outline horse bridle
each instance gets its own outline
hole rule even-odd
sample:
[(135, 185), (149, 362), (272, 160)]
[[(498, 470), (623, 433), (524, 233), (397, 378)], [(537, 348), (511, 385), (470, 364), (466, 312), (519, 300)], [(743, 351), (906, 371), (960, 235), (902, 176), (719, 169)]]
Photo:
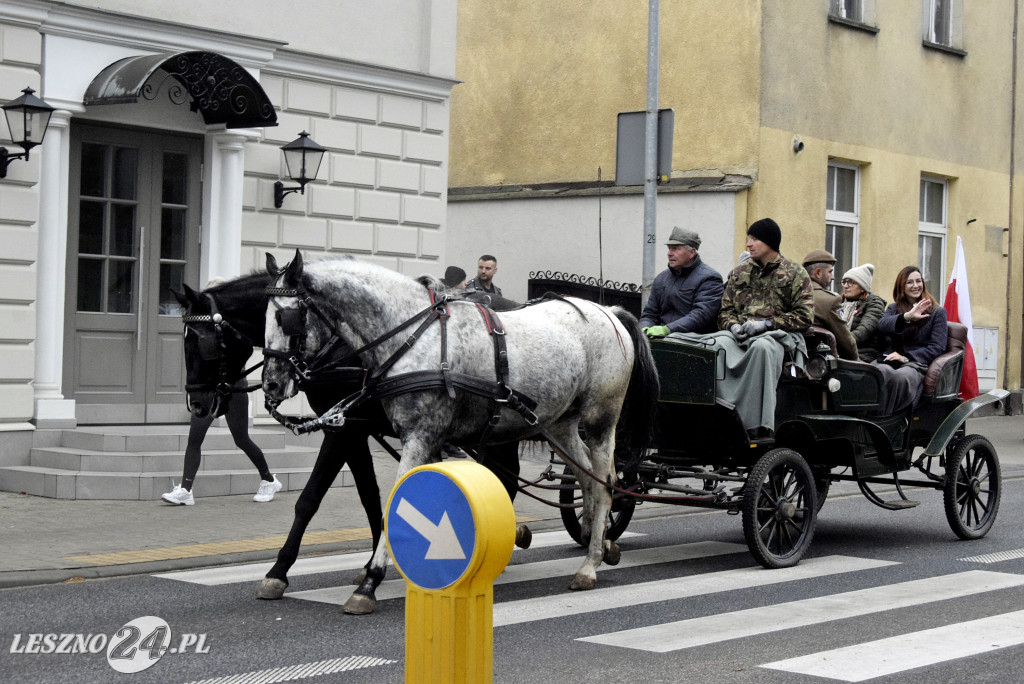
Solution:
[[(283, 359), (291, 365), (300, 380), (311, 380), (313, 373), (325, 371), (328, 366), (326, 362), (335, 347), (344, 341), (334, 325), (305, 290), (294, 288), (286, 288), (269, 285), (264, 289), (272, 304), (277, 308), (275, 316), (282, 331), (289, 339), (289, 345), (287, 350), (263, 349), (264, 357)], [(318, 317), (331, 333), (330, 340), (311, 358), (306, 349), (306, 330), (307, 310), (312, 312)], [(298, 298), (298, 307), (289, 309), (282, 308), (273, 298), (276, 297)], [(332, 366), (357, 355), (357, 351), (341, 359), (330, 362)]]
[[(212, 324), (214, 335), (192, 328), (193, 333), (197, 335), (200, 356), (204, 361), (218, 361), (218, 377), (216, 381), (186, 384), (186, 406), (191, 413), (191, 405), (190, 392), (204, 390), (213, 391), (223, 397), (236, 393), (252, 392), (260, 388), (259, 384), (242, 388), (235, 388), (228, 375), (228, 366), (227, 345), (225, 341), (225, 332), (232, 334), (235, 338), (251, 347), (255, 346), (252, 341), (223, 318), (212, 295), (205, 293), (210, 305), (210, 314), (187, 314), (182, 316), (182, 323), (187, 330), (196, 324)], [(262, 366), (262, 362), (242, 371), (241, 379), (245, 377)]]

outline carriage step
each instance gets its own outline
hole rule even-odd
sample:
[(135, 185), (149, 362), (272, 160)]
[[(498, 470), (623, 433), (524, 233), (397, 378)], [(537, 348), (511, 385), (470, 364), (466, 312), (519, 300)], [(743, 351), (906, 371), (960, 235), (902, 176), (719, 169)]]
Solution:
[(881, 506), (890, 510), (899, 510), (913, 508), (921, 504), (919, 501), (909, 500), (902, 500), (898, 499), (898, 500), (882, 502)]

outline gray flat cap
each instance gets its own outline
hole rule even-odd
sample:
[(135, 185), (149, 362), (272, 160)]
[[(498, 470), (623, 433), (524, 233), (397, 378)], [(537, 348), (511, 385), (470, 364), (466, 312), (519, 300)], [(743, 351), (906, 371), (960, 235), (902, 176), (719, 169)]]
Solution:
[(673, 228), (670, 237), (665, 245), (685, 245), (698, 250), (701, 243), (701, 237), (696, 233), (677, 226)]

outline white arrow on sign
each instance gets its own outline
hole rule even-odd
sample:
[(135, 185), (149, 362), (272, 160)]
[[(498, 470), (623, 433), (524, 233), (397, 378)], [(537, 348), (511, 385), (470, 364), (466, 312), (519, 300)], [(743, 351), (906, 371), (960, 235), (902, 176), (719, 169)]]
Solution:
[(439, 523), (435, 525), (417, 509), (402, 497), (396, 510), (397, 515), (407, 522), (412, 528), (430, 542), (425, 558), (427, 560), (454, 560), (465, 559), (465, 555), (446, 512), (443, 515)]

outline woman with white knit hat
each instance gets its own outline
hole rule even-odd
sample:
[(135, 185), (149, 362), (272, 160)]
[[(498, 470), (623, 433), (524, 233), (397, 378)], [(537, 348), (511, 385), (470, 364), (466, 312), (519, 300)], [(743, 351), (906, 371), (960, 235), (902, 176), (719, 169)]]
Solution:
[(874, 269), (873, 264), (867, 263), (848, 270), (843, 276), (841, 282), (844, 301), (840, 314), (846, 320), (857, 343), (858, 355), (861, 362), (871, 362), (881, 355), (883, 341), (878, 332), (878, 323), (885, 311), (886, 301), (881, 297), (871, 292)]

